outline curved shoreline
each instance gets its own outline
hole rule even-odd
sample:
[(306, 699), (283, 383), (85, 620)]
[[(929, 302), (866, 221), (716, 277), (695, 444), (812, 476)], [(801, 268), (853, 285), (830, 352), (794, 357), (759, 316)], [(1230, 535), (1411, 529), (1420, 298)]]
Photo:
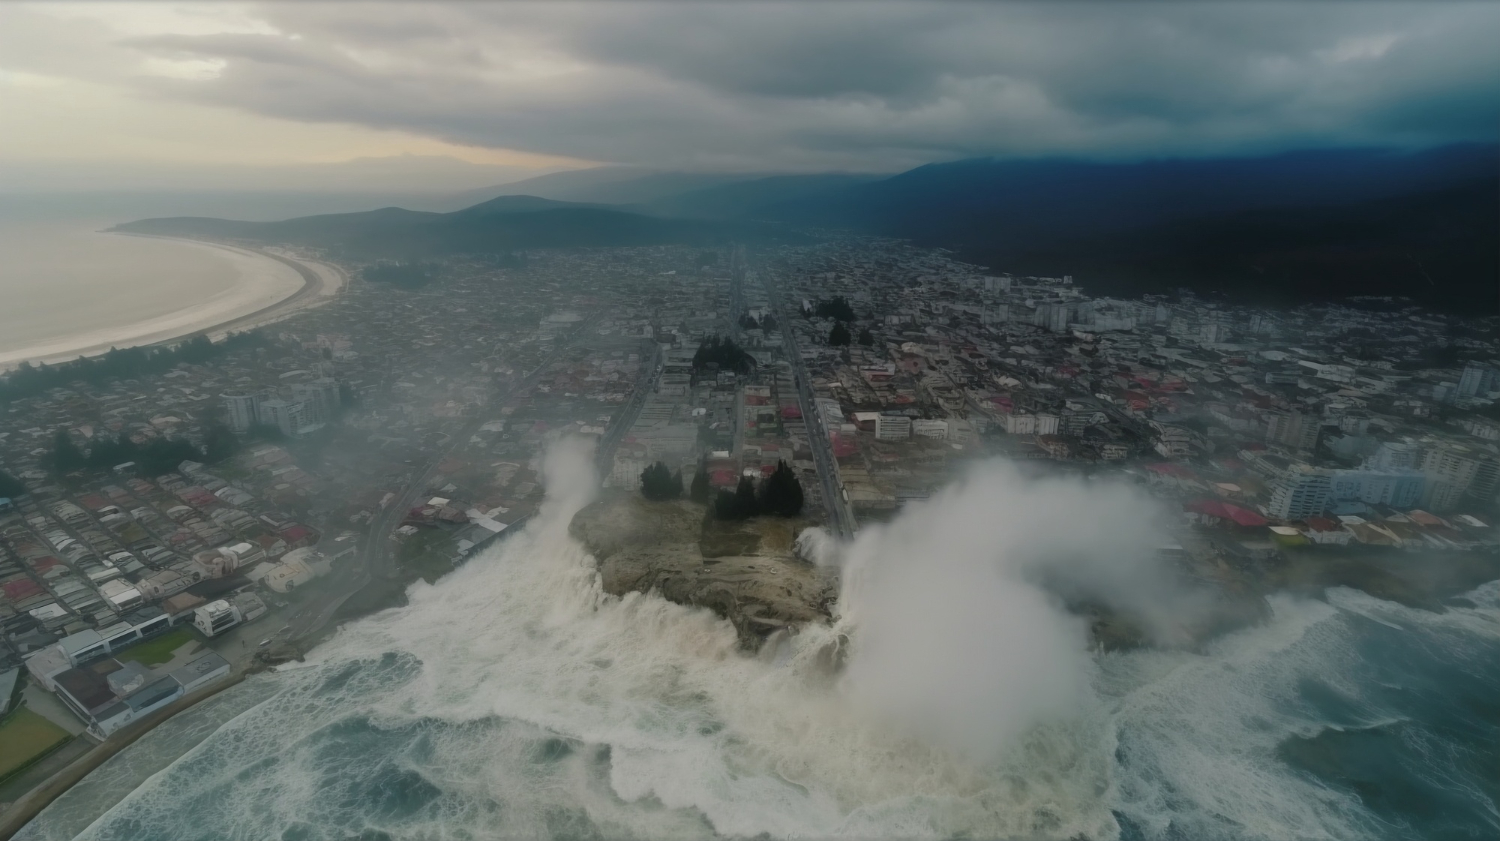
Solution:
[[(173, 343), (200, 334), (216, 339), (234, 330), (246, 330), (282, 319), (304, 308), (325, 302), (337, 294), (348, 282), (343, 271), (330, 264), (287, 256), (266, 250), (197, 239), (135, 234), (122, 235), (168, 240), (225, 251), (242, 260), (269, 261), (293, 270), (301, 280), (301, 285), (278, 299), (250, 311), (211, 311), (214, 302), (230, 294), (260, 294), (235, 288), (184, 309), (113, 329), (110, 339), (86, 343), (90, 335), (52, 341), (8, 353), (0, 353), (0, 370), (11, 370), (23, 362), (54, 363), (102, 354), (114, 347), (147, 347)], [(195, 317), (194, 310), (211, 309)], [(246, 281), (243, 272), (237, 283)], [(95, 336), (106, 331), (93, 331)]]
[(145, 718), (125, 726), (19, 798), (0, 817), (0, 841), (10, 839), (53, 802), (94, 770), (172, 717), (244, 681), (247, 675), (241, 672), (232, 675), (221, 682), (205, 687), (175, 701)]

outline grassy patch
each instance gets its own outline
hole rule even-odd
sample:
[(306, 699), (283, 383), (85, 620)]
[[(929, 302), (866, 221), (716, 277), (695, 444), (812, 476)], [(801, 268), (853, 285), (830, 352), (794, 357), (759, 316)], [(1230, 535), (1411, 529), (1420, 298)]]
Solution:
[(398, 553), (398, 561), (403, 570), (410, 574), (421, 578), (430, 584), (453, 570), (452, 557), (456, 550), (456, 542), (450, 534), (439, 529), (420, 529), (401, 544)]
[(62, 728), (26, 707), (21, 707), (8, 717), (0, 727), (0, 779), (4, 779), (12, 773), (25, 767), (70, 737)]
[(140, 643), (116, 655), (116, 659), (122, 661), (134, 661), (148, 667), (153, 667), (171, 661), (174, 651), (188, 643), (196, 641), (195, 635), (189, 629), (184, 627), (169, 632), (161, 636)]

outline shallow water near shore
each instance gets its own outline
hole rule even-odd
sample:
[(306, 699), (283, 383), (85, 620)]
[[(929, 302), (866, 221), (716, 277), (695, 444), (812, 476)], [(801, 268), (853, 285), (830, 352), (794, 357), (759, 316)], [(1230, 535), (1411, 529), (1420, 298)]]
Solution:
[[(250, 680), (213, 702), (230, 715), (205, 738), (197, 726), (152, 735), (119, 757), (136, 775), (82, 797), (64, 796), (22, 832), (20, 838), (641, 838), (769, 835), (775, 837), (1328, 838), (1467, 838), (1500, 834), (1494, 758), (1500, 750), (1500, 583), (1466, 593), (1466, 606), (1434, 614), (1337, 588), (1324, 600), (1276, 596), (1269, 622), (1225, 636), (1198, 653), (1144, 650), (1093, 658), (1086, 698), (1064, 716), (1038, 721), (985, 762), (958, 756), (872, 720), (815, 662), (829, 629), (808, 628), (775, 657), (743, 657), (729, 623), (649, 595), (608, 596), (600, 591), (591, 560), (566, 531), (580, 501), (553, 501), (525, 531), (433, 585), (416, 584), (409, 605), (353, 622), (296, 668)], [(140, 750), (155, 750), (158, 770), (136, 783), (151, 761)]]
[(0, 267), (0, 288), (6, 299), (0, 311), (0, 367), (23, 360), (60, 361), (115, 346), (124, 347), (163, 340), (218, 324), (276, 303), (302, 288), (302, 280), (292, 268), (263, 257), (193, 243), (101, 233), (112, 221), (90, 217), (30, 218), (13, 208), (0, 207), (0, 252), (6, 256)]

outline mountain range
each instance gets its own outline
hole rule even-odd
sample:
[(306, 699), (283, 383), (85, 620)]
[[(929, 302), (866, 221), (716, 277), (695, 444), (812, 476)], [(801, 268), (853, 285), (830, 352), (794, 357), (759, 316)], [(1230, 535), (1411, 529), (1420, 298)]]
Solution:
[(1256, 157), (1105, 162), (1062, 159), (1013, 160), (975, 159), (929, 165), (892, 176), (862, 174), (763, 175), (659, 172), (617, 167), (555, 173), (490, 189), (504, 193), (453, 213), (426, 213), (396, 208), (260, 223), (194, 218), (144, 220), (119, 227), (128, 231), (314, 245), (357, 256), (415, 258), (457, 251), (496, 251), (525, 248), (719, 242), (737, 238), (791, 237), (800, 229), (840, 229), (953, 249), (971, 262), (1016, 274), (1071, 274), (1091, 292), (1129, 294), (1183, 287), (1264, 302), (1294, 303), (1356, 295), (1399, 295), (1448, 309), (1495, 308), (1500, 246), (1500, 170), (1494, 145), (1464, 144), (1424, 150), (1323, 149)]

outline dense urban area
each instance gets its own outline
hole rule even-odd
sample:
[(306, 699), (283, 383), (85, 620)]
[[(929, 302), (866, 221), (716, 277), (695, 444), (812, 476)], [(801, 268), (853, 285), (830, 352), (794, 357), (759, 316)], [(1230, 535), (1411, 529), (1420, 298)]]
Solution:
[(1163, 525), (1160, 548), (1184, 574), (1236, 600), (1299, 584), (1347, 583), (1415, 602), (1435, 598), (1423, 575), (1463, 579), (1462, 564), (1412, 566), (1409, 557), (1489, 558), (1500, 469), (1500, 375), (1495, 321), (1436, 315), (1388, 298), (1276, 311), (1233, 306), (1185, 292), (1127, 301), (1090, 297), (1067, 277), (1021, 277), (954, 261), (949, 253), (873, 238), (826, 238), (809, 245), (548, 250), (402, 265), (343, 265), (351, 280), (336, 300), (215, 345), (199, 339), (173, 350), (117, 352), (90, 362), (13, 372), (0, 395), (0, 703), (5, 705), (0, 804), (119, 730), (265, 664), (295, 656), (339, 621), (399, 602), (408, 583), (439, 577), (531, 516), (542, 498), (540, 455), (562, 436), (593, 437), (604, 486), (630, 494), (659, 463), (673, 482), (725, 491), (770, 481), (784, 462), (800, 486), (800, 513), (844, 537), (936, 493), (971, 462), (1001, 456), (1044, 470), (1126, 479), (1150, 490), (1176, 518)]

